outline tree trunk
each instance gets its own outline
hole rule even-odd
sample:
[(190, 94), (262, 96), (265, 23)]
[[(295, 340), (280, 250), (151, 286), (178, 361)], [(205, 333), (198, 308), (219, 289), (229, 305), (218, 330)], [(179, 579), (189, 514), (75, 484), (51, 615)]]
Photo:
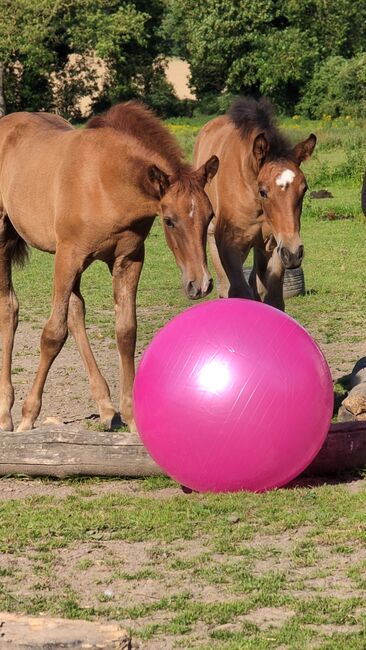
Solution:
[(5, 67), (4, 63), (0, 61), (0, 118), (4, 116), (6, 113), (6, 106), (4, 94), (4, 71)]

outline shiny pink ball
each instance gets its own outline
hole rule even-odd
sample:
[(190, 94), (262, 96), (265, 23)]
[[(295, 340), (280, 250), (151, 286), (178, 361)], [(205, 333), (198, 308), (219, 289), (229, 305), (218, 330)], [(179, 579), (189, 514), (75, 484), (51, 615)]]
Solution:
[(328, 432), (333, 406), (333, 388), (329, 368), (319, 348), (307, 332), (288, 315), (258, 302), (239, 299), (222, 299), (199, 304), (178, 315), (159, 331), (145, 351), (137, 372), (134, 388), (134, 410), (137, 427), (143, 442), (150, 454), (166, 473), (185, 486), (200, 491), (224, 492), (241, 490), (262, 491), (284, 485), (301, 473), (318, 453)]

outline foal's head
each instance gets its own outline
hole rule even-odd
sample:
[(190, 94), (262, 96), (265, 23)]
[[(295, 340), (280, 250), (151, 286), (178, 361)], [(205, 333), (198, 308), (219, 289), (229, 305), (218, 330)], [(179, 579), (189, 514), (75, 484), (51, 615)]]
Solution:
[(160, 201), (159, 211), (162, 221), (167, 242), (175, 257), (178, 266), (182, 272), (184, 289), (189, 299), (197, 299), (205, 296), (212, 291), (213, 283), (207, 267), (206, 246), (207, 231), (209, 223), (213, 216), (212, 206), (204, 190), (206, 183), (214, 177), (217, 171), (219, 163), (217, 156), (213, 156), (197, 170), (193, 171), (188, 165), (180, 168), (179, 173), (170, 176), (153, 164), (149, 169), (149, 179)]
[(277, 244), (277, 250), (285, 268), (295, 268), (301, 265), (304, 254), (304, 249), (300, 237), (300, 220), (303, 200), (307, 187), (305, 176), (300, 168), (300, 164), (312, 155), (316, 142), (316, 136), (312, 134), (305, 140), (299, 143), (292, 149), (276, 155), (271, 154), (270, 146), (263, 132), (255, 137), (253, 144), (253, 152), (254, 166), (257, 170), (258, 196), (263, 212), (269, 223)]

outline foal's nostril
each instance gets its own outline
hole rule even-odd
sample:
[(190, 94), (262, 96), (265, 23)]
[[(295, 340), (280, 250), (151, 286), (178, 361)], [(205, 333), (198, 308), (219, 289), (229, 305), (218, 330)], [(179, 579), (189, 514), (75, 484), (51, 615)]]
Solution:
[(282, 262), (285, 268), (288, 269), (295, 268), (299, 267), (302, 261), (304, 254), (304, 246), (300, 245), (295, 253), (291, 252), (288, 248), (282, 246), (279, 250), (279, 254)]
[(291, 254), (289, 250), (285, 247), (281, 246), (279, 251), (281, 259), (285, 267), (286, 267), (289, 265), (291, 257)]
[(210, 278), (208, 284), (207, 290), (206, 291), (206, 295), (210, 293), (211, 293), (211, 292), (213, 288), (213, 280), (214, 279)]
[(186, 288), (188, 296), (192, 299), (196, 298), (198, 296), (199, 292), (195, 282), (193, 281), (189, 281), (187, 284), (187, 288)]
[(186, 285), (186, 293), (190, 299), (197, 299), (207, 295), (212, 291), (213, 287), (213, 279), (209, 277), (201, 283), (194, 281), (189, 281)]

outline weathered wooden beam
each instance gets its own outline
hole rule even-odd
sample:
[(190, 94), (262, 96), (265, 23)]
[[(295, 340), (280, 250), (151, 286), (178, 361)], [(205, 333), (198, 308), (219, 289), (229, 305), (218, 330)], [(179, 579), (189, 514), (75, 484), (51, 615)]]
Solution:
[[(162, 475), (162, 471), (143, 446), (138, 436), (132, 433), (122, 433), (87, 431), (67, 426), (53, 426), (46, 428), (42, 427), (29, 432), (0, 434), (0, 476), (19, 474), (26, 474), (32, 476), (49, 476), (59, 478), (74, 476), (136, 477)], [(306, 475), (332, 475), (366, 467), (366, 422), (349, 422), (331, 425), (327, 438), (317, 457), (306, 470)]]
[(68, 426), (43, 427), (28, 432), (16, 433), (0, 433), (0, 476), (18, 474), (26, 474), (32, 476), (47, 476), (61, 478), (73, 476), (138, 477), (162, 474), (162, 471), (149, 455), (136, 434), (130, 433), (102, 432), (82, 430)]
[(45, 617), (30, 617), (7, 613), (0, 613), (0, 650), (46, 650), (52, 649), (77, 650), (127, 650), (131, 648), (131, 641), (126, 631), (117, 624), (94, 623), (81, 620), (69, 620)]
[(316, 457), (304, 473), (308, 476), (324, 476), (340, 474), (348, 472), (366, 467), (366, 422), (346, 422), (332, 424), (324, 444)]

